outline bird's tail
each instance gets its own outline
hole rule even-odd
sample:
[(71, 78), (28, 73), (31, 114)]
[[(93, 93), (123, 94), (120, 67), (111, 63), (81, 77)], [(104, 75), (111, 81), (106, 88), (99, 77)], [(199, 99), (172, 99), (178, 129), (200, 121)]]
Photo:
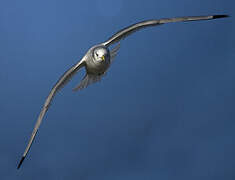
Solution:
[(95, 83), (101, 80), (102, 75), (95, 75), (89, 74), (87, 73), (78, 86), (76, 86), (73, 90), (73, 91), (77, 91), (85, 88), (91, 84)]

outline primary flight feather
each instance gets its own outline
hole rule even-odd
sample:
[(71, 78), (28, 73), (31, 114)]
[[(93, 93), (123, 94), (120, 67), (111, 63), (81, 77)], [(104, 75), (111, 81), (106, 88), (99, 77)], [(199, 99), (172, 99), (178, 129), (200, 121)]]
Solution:
[[(76, 73), (80, 68), (85, 67), (86, 69), (86, 74), (79, 85), (72, 90), (79, 90), (84, 88), (93, 83), (99, 81), (106, 72), (114, 59), (120, 47), (120, 41), (128, 36), (133, 33), (143, 28), (153, 26), (161, 25), (166, 23), (175, 22), (193, 21), (206, 20), (210, 20), (220, 18), (225, 18), (229, 15), (213, 15), (211, 16), (198, 16), (170, 18), (161, 19), (157, 20), (149, 20), (140, 22), (129, 26), (119, 31), (112, 36), (106, 41), (95, 46), (91, 47), (81, 60), (64, 73), (54, 86), (50, 92), (47, 98), (39, 115), (31, 136), (27, 146), (19, 163), (17, 168), (19, 169), (28, 153), (30, 148), (37, 133), (43, 118), (49, 107), (51, 102), (57, 91), (61, 89)], [(113, 49), (109, 50), (109, 46), (116, 43), (119, 43)]]

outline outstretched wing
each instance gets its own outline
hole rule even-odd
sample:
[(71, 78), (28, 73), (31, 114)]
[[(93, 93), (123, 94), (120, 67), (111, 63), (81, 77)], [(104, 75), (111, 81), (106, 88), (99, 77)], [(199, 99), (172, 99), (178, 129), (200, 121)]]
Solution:
[(48, 96), (40, 113), (36, 123), (29, 141), (27, 146), (19, 163), (17, 169), (19, 169), (25, 158), (32, 144), (38, 130), (44, 116), (48, 109), (53, 98), (57, 91), (61, 89), (73, 76), (79, 69), (85, 65), (84, 60), (83, 62), (83, 58), (79, 63), (76, 64), (63, 74), (61, 77), (54, 86), (50, 92)]
[(198, 16), (184, 17), (170, 18), (155, 20), (149, 20), (140, 22), (129, 26), (121, 30), (112, 36), (106, 41), (103, 43), (105, 46), (109, 46), (123, 39), (133, 33), (137, 31), (146, 27), (155, 26), (167, 23), (174, 22), (192, 21), (205, 20), (209, 20), (213, 19), (222, 18), (228, 17), (228, 15), (214, 15), (210, 16)]

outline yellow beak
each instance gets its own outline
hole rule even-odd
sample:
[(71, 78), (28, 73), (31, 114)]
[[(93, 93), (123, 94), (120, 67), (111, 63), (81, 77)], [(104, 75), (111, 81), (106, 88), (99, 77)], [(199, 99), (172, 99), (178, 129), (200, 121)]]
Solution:
[(105, 56), (104, 55), (100, 58), (103, 60), (105, 60)]

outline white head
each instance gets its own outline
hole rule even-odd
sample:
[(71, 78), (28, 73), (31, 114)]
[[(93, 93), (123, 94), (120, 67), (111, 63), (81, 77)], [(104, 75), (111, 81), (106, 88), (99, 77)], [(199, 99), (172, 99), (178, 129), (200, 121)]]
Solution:
[(103, 47), (98, 47), (94, 49), (93, 54), (94, 60), (98, 62), (109, 62), (110, 58), (109, 50), (107, 48)]

